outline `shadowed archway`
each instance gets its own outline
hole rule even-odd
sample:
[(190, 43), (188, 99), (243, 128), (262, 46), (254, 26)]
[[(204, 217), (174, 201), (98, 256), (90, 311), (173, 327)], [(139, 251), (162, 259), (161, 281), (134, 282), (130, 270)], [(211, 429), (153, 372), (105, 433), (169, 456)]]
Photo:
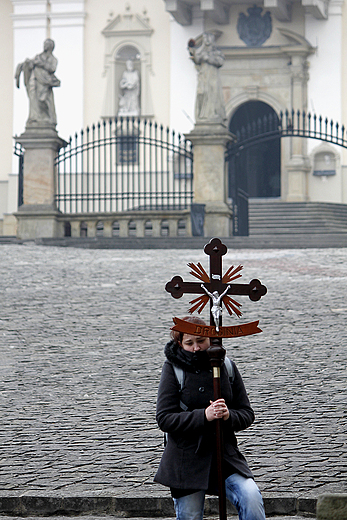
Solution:
[[(281, 193), (280, 188), (281, 184), (280, 180), (281, 174), (281, 149), (280, 136), (274, 136), (273, 139), (253, 145), (252, 147), (244, 150), (240, 150), (238, 160), (229, 162), (229, 195), (232, 199), (235, 191), (235, 187), (241, 188), (249, 197), (258, 198), (263, 198), (280, 197)], [(252, 126), (256, 125), (255, 130), (259, 125), (259, 133), (262, 133), (264, 120), (272, 119), (276, 126), (279, 120), (277, 115), (271, 106), (261, 101), (250, 101), (241, 105), (236, 111), (230, 120), (229, 129), (234, 135)]]

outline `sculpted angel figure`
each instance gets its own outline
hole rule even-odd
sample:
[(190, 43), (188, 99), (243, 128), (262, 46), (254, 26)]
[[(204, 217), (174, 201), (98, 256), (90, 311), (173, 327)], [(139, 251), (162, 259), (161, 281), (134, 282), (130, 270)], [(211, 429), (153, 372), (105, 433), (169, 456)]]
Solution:
[(198, 71), (198, 80), (195, 111), (196, 122), (216, 122), (223, 123), (226, 119), (226, 115), (219, 69), (223, 64), (225, 59), (223, 53), (216, 48), (214, 35), (210, 33), (204, 33), (202, 37), (202, 44), (198, 47), (193, 39), (188, 42), (188, 49), (191, 57), (195, 64)]
[(205, 284), (201, 284), (201, 286), (212, 301), (212, 304), (211, 313), (213, 317), (215, 324), (217, 333), (218, 331), (219, 333), (219, 320), (222, 314), (222, 308), (221, 303), (223, 298), (227, 293), (230, 288), (230, 285), (228, 285), (224, 292), (220, 295), (219, 295), (218, 291), (214, 291), (213, 293), (210, 293), (204, 285)]
[(29, 117), (26, 124), (43, 122), (55, 125), (57, 124), (53, 93), (53, 87), (60, 87), (60, 81), (54, 74), (57, 67), (57, 60), (53, 55), (54, 45), (54, 41), (50, 39), (46, 39), (44, 43), (44, 48), (43, 52), (37, 55), (32, 59), (27, 59), (22, 63), (17, 66), (15, 77), (17, 89), (20, 85), (20, 76), (23, 71), (24, 81), (29, 100)]
[(138, 71), (134, 69), (134, 65), (132, 60), (126, 60), (126, 69), (123, 73), (119, 86), (122, 91), (122, 95), (120, 96), (119, 105), (118, 116), (136, 116), (140, 115), (139, 99), (140, 87), (140, 79)]

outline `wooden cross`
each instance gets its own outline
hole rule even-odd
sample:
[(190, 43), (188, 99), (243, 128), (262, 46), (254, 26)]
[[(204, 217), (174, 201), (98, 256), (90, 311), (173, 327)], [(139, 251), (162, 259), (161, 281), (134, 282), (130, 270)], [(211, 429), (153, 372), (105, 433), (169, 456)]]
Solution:
[[(210, 256), (210, 272), (209, 276), (200, 263), (196, 264), (191, 263), (187, 265), (192, 269), (191, 274), (200, 280), (200, 282), (184, 282), (180, 276), (173, 277), (171, 281), (167, 283), (165, 289), (175, 298), (180, 298), (186, 293), (202, 295), (190, 302), (192, 306), (188, 312), (192, 313), (196, 310), (200, 313), (210, 299), (210, 327), (204, 327), (192, 324), (174, 317), (174, 330), (211, 338), (211, 345), (207, 350), (213, 371), (214, 400), (221, 398), (220, 370), (225, 354), (225, 350), (222, 346), (222, 337), (232, 337), (253, 334), (262, 331), (257, 326), (259, 322), (255, 322), (231, 327), (222, 327), (222, 317), (221, 308), (223, 302), (230, 315), (231, 313), (241, 317), (240, 304), (230, 296), (248, 295), (252, 301), (257, 301), (266, 294), (267, 289), (259, 280), (255, 279), (248, 284), (237, 284), (232, 282), (241, 276), (242, 266), (230, 267), (222, 276), (222, 257), (227, 253), (227, 248), (218, 238), (214, 238), (204, 247), (204, 252)], [(223, 474), (223, 441), (221, 420), (219, 419), (216, 424), (217, 472), (219, 503), (219, 514), (220, 520), (227, 520), (226, 507), (225, 482)], [(220, 300), (220, 309), (216, 308), (214, 300)]]
[[(200, 313), (210, 299), (210, 324), (214, 329), (209, 331), (206, 335), (212, 337), (218, 336), (223, 337), (239, 336), (261, 331), (249, 328), (247, 333), (242, 333), (242, 326), (236, 326), (240, 329), (238, 334), (229, 333), (221, 328), (220, 335), (216, 329), (221, 327), (222, 323), (222, 316), (220, 315), (218, 328), (212, 313), (213, 302), (206, 293), (206, 289), (212, 294), (216, 292), (220, 295), (225, 294), (221, 300), (230, 314), (242, 315), (240, 309), (241, 305), (230, 296), (248, 295), (252, 301), (257, 301), (266, 294), (267, 289), (258, 279), (254, 279), (248, 284), (241, 284), (231, 283), (236, 279), (241, 277), (242, 266), (231, 266), (222, 276), (222, 257), (227, 253), (227, 248), (218, 238), (214, 238), (204, 247), (204, 252), (210, 256), (210, 275), (208, 275), (200, 263), (196, 264), (190, 263), (187, 265), (192, 269), (191, 274), (203, 282), (184, 282), (180, 276), (174, 276), (171, 281), (167, 283), (165, 289), (175, 298), (181, 298), (185, 293), (202, 295), (191, 301), (192, 306), (188, 312), (192, 313), (197, 310)], [(180, 330), (181, 323), (174, 329)]]

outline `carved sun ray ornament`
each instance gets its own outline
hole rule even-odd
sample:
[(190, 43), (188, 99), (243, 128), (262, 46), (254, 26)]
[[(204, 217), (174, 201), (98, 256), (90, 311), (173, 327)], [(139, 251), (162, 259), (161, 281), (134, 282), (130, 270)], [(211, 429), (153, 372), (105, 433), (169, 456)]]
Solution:
[[(189, 273), (205, 283), (210, 283), (210, 278), (200, 262), (195, 265), (193, 262), (186, 264), (192, 269)], [(239, 308), (243, 306), (228, 295), (226, 295), (221, 299), (230, 315), (236, 314), (239, 318), (243, 315)], [(209, 297), (205, 294), (189, 302), (192, 305), (188, 311), (191, 315), (196, 311), (200, 314), (209, 301)], [(229, 282), (233, 281), (242, 276), (239, 272), (244, 268), (240, 265), (236, 267), (231, 266), (223, 276), (222, 281), (224, 284), (228, 284)]]

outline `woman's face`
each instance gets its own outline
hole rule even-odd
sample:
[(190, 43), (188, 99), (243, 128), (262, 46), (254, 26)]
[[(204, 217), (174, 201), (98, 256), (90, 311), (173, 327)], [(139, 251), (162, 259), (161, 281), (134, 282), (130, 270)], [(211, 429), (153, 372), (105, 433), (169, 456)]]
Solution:
[(210, 339), (207, 337), (196, 336), (188, 334), (183, 334), (183, 336), (181, 346), (184, 350), (191, 352), (203, 351), (207, 349), (210, 345)]

